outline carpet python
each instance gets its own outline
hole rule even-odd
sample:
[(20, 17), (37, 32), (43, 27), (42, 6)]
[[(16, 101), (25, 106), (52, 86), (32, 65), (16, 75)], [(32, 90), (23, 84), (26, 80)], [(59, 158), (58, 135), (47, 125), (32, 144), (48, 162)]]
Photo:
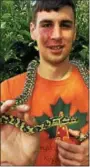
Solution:
[[(49, 128), (60, 125), (61, 126), (69, 124), (77, 123), (78, 122), (78, 118), (70, 117), (60, 116), (49, 118), (49, 119), (44, 121), (42, 124), (38, 124), (32, 127), (28, 125), (22, 120), (14, 116), (5, 114), (1, 114), (0, 120), (0, 124), (9, 124), (14, 126), (18, 128), (22, 131), (26, 133), (31, 134), (38, 132), (40, 132)], [(37, 66), (38, 68), (39, 62), (36, 60), (32, 60), (29, 64), (27, 68), (27, 72), (26, 79), (24, 87), (22, 94), (15, 99), (15, 104), (11, 108), (12, 110), (15, 109), (16, 106), (19, 105), (23, 104), (27, 102), (28, 98), (32, 96), (33, 91), (36, 78)], [(73, 59), (74, 60), (70, 60), (71, 63), (77, 66), (80, 72), (81, 73), (84, 80), (88, 87), (89, 81), (89, 76), (88, 71), (84, 66), (82, 62), (81, 64), (81, 61)], [(89, 137), (89, 133), (84, 134), (80, 133), (80, 134), (77, 138), (78, 140), (82, 142), (83, 141), (87, 138)], [(0, 106), (1, 105), (5, 102), (0, 102)]]

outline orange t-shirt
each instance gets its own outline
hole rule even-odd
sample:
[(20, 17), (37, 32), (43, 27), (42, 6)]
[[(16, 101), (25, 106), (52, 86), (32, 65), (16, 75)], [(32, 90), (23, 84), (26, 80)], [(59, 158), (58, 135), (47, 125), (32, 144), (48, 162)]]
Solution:
[[(64, 80), (58, 81), (53, 81), (45, 79), (41, 77), (37, 74), (36, 81), (33, 93), (31, 98), (29, 98), (27, 103), (31, 106), (30, 112), (30, 116), (31, 115), (35, 116), (37, 122), (40, 123), (42, 122), (49, 117), (56, 116), (63, 112), (65, 116), (71, 115), (72, 116), (76, 116), (79, 118), (79, 122), (75, 124), (68, 125), (68, 127), (74, 129), (78, 130), (81, 129), (83, 133), (86, 133), (88, 130), (87, 118), (88, 108), (88, 89), (83, 80), (82, 77), (79, 72), (75, 66), (73, 66), (73, 69), (71, 74), (69, 78)], [(40, 133), (40, 151), (35, 165), (40, 166), (53, 166), (60, 165), (60, 162), (57, 155), (57, 147), (55, 143), (56, 131), (57, 131), (56, 127), (54, 127)], [(21, 94), (23, 89), (26, 76), (26, 73), (24, 73), (5, 81), (1, 84), (1, 100), (13, 99)]]

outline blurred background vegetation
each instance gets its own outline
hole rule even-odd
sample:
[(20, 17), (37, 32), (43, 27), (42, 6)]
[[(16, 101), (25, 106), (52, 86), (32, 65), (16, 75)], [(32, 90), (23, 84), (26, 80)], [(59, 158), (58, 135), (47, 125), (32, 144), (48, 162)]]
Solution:
[[(0, 33), (1, 37), (0, 48), (0, 82), (11, 77), (26, 71), (26, 68), (29, 62), (30, 61), (36, 57), (34, 56), (38, 56), (38, 52), (34, 47), (36, 44), (32, 42), (29, 31), (29, 26), (31, 18), (31, 0), (1, 0), (1, 10), (0, 15), (1, 29)], [(71, 55), (71, 59), (73, 58), (80, 59), (85, 65), (88, 69), (89, 61), (89, 0), (74, 0), (74, 1), (76, 5), (76, 13), (77, 33), (77, 37), (72, 50)]]

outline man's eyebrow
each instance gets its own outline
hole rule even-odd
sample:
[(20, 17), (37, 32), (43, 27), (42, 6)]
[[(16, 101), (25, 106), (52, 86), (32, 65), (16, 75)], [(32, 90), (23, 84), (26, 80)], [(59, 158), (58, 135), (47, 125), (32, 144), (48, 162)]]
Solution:
[(71, 20), (62, 20), (61, 23), (72, 24), (73, 24), (73, 21)]
[[(64, 19), (60, 21), (62, 25), (63, 24), (66, 23), (64, 24), (68, 24), (72, 25), (73, 23), (73, 21), (68, 19)], [(38, 23), (40, 24), (49, 23), (53, 23), (53, 21), (48, 19), (43, 19), (45, 20), (42, 20)]]
[(52, 21), (48, 19), (43, 19), (45, 20), (41, 20), (39, 23), (39, 24), (48, 23), (52, 23)]

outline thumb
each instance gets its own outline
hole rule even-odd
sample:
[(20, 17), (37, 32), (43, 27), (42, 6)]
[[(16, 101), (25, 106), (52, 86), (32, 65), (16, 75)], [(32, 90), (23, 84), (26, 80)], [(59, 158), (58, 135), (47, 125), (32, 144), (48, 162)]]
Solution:
[(30, 116), (30, 114), (29, 113), (25, 113), (24, 115), (24, 119), (27, 124), (33, 126), (37, 124), (36, 120), (34, 116)]
[(70, 136), (71, 135), (75, 137), (78, 137), (80, 133), (80, 131), (69, 129)]
[(81, 144), (82, 145), (85, 147), (89, 148), (89, 140), (88, 139), (84, 140)]

